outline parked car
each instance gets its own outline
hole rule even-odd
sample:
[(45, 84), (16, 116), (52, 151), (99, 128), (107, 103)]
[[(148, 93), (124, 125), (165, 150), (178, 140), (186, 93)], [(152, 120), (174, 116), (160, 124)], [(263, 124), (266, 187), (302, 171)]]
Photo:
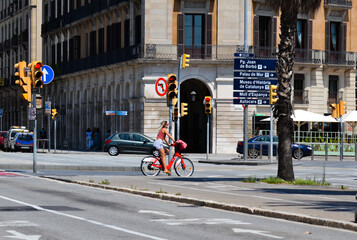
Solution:
[(6, 136), (8, 132), (9, 131), (0, 131), (0, 149), (3, 149), (4, 143), (4, 139)]
[(31, 151), (33, 150), (34, 138), (32, 133), (24, 132), (17, 132), (17, 133), (11, 143), (10, 142), (11, 150), (16, 151), (22, 151), (26, 150)]
[(18, 131), (19, 132), (24, 132), (26, 129), (26, 127), (22, 126), (13, 126), (9, 129), (8, 133), (4, 139), (4, 145), (3, 147), (4, 151), (9, 151), (11, 150), (11, 146), (10, 144), (11, 142), (14, 138)]
[[(248, 156), (251, 158), (257, 158), (260, 154), (260, 150), (262, 155), (268, 155), (269, 153), (270, 136), (268, 135), (260, 135), (262, 136), (257, 136), (252, 138), (248, 140)], [(305, 156), (311, 156), (312, 152), (312, 147), (302, 144), (300, 144), (300, 150), (299, 148), (299, 144), (293, 143), (292, 146), (292, 154), (293, 158), (297, 159), (301, 158)], [(244, 154), (244, 141), (238, 141), (237, 146), (237, 153)], [(278, 143), (278, 138), (277, 136), (273, 136), (273, 153), (274, 157), (276, 154), (276, 150)]]
[[(115, 156), (121, 153), (138, 153), (153, 154), (154, 156), (158, 156), (158, 151), (153, 147), (154, 139), (145, 135), (140, 133), (130, 132), (120, 132), (111, 135), (105, 142), (104, 147), (104, 151), (108, 152), (111, 156)], [(163, 144), (167, 147), (169, 146)]]

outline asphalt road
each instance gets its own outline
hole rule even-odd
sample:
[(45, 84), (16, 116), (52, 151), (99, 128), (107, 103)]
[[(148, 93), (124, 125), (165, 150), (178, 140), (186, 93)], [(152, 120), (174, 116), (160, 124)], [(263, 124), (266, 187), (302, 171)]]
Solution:
[(179, 203), (168, 202), (154, 199), (107, 190), (54, 181), (31, 176), (25, 176), (10, 173), (0, 176), (0, 239), (49, 239), (53, 240), (60, 239), (187, 239), (325, 239), (357, 239), (357, 233), (268, 218), (217, 210)]

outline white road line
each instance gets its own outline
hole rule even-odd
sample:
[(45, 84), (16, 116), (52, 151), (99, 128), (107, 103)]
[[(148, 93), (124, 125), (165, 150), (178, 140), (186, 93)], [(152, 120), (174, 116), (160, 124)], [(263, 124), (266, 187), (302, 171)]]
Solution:
[(230, 219), (212, 218), (195, 218), (191, 219), (152, 219), (151, 221), (157, 222), (161, 222), (167, 225), (174, 225), (172, 226), (181, 225), (216, 225), (223, 224), (242, 225), (250, 225), (251, 223), (244, 222), (237, 220)]
[(139, 210), (139, 213), (145, 213), (158, 215), (163, 216), (169, 217), (173, 217), (176, 216), (162, 211), (145, 210)]
[(7, 230), (8, 233), (12, 234), (12, 236), (5, 236), (3, 237), (9, 238), (25, 240), (37, 240), (41, 238), (41, 235), (26, 235), (13, 230)]
[(264, 236), (277, 239), (281, 239), (284, 237), (274, 236), (276, 235), (267, 234), (269, 233), (265, 231), (249, 230), (245, 229), (233, 228), (232, 230), (236, 233), (248, 233)]
[(32, 226), (38, 226), (37, 224), (26, 221), (4, 221), (0, 222), (0, 227), (15, 227)]
[(3, 196), (0, 196), (2, 199), (20, 204), (22, 205), (29, 206), (40, 211), (43, 211), (62, 216), (90, 223), (104, 227), (127, 233), (151, 239), (159, 240), (163, 240), (163, 238), (153, 236), (123, 228), (117, 226), (111, 225), (106, 224), (92, 220), (64, 213), (57, 211), (44, 208), (43, 208), (39, 206), (28, 203), (27, 203), (14, 199)]

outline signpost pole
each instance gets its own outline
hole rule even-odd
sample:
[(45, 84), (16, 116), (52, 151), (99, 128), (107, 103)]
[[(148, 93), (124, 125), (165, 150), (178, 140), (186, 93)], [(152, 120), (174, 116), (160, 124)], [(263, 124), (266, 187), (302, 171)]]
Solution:
[(273, 161), (273, 109), (272, 111), (273, 106), (271, 104), (270, 106), (270, 143), (269, 148), (270, 146), (269, 153), (269, 159), (272, 164)]
[[(248, 149), (248, 111), (248, 105), (245, 105), (244, 108), (244, 120), (243, 122), (244, 126), (243, 125), (244, 134), (243, 132), (244, 138), (244, 161), (248, 160), (247, 159)], [(247, 14), (247, 0), (244, 0), (244, 52), (246, 53), (248, 52), (247, 41), (247, 26), (248, 28), (247, 21), (248, 21)]]
[[(172, 98), (169, 102), (169, 132), (172, 137), (172, 121), (173, 123), (172, 119), (173, 107)], [(173, 148), (169, 146), (169, 157), (168, 159), (170, 160), (173, 154), (172, 149)], [(172, 141), (169, 137), (169, 144), (173, 143), (172, 142)], [(171, 168), (170, 171), (171, 173)]]
[(206, 114), (207, 116), (207, 129), (206, 136), (207, 134), (206, 147), (206, 161), (208, 161), (209, 149), (209, 138), (210, 140), (209, 135), (209, 128), (210, 114)]
[(180, 72), (182, 64), (182, 55), (181, 55), (178, 68), (178, 73), (177, 77), (178, 85), (178, 93), (177, 97), (178, 101), (177, 100), (178, 114), (178, 118), (176, 122), (177, 125), (176, 140), (180, 139), (180, 117), (181, 112), (180, 97)]
[[(37, 116), (36, 112), (35, 112), (34, 121), (34, 127), (33, 134), (34, 138), (33, 151), (33, 173), (37, 173)], [(36, 92), (33, 92), (32, 101), (32, 107), (35, 108), (35, 111), (36, 111)]]
[(343, 127), (342, 114), (340, 117), (340, 130), (341, 128), (340, 133), (340, 142), (341, 140), (340, 149), (340, 161), (344, 160), (343, 159)]

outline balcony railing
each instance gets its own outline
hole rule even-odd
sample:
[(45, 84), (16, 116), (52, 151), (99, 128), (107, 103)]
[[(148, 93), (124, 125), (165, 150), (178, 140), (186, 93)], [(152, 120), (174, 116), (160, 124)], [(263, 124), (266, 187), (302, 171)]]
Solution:
[(329, 65), (340, 65), (355, 66), (356, 64), (356, 53), (352, 52), (336, 51), (325, 51), (324, 54), (325, 54), (324, 58), (323, 63)]
[(350, 9), (352, 8), (352, 1), (346, 0), (326, 0), (324, 1), (325, 5), (325, 6), (341, 8)]
[(128, 0), (92, 0), (91, 2), (87, 4), (69, 12), (57, 18), (51, 18), (50, 21), (43, 23), (41, 27), (42, 29), (42, 34), (45, 34), (52, 31), (70, 24), (81, 19), (92, 16), (94, 14), (102, 11), (103, 10), (107, 9), (112, 6), (117, 5), (126, 1), (129, 2)]
[(306, 49), (301, 49), (297, 48), (296, 50), (295, 48), (295, 62), (311, 64), (321, 64), (322, 60), (322, 52), (318, 50)]

